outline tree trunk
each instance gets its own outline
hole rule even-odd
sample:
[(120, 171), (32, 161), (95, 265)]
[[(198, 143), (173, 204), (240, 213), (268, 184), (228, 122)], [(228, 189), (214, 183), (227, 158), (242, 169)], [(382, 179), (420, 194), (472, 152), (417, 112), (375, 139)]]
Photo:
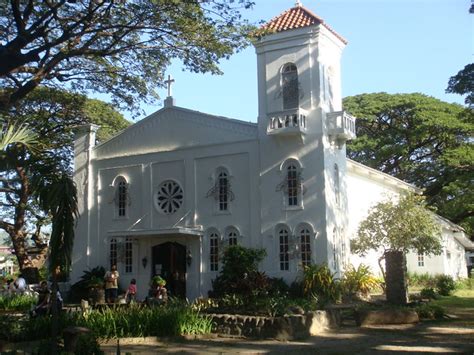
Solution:
[(404, 253), (400, 251), (391, 250), (385, 252), (386, 276), (386, 298), (389, 303), (400, 305), (406, 305), (408, 300), (407, 293), (406, 270), (406, 261)]

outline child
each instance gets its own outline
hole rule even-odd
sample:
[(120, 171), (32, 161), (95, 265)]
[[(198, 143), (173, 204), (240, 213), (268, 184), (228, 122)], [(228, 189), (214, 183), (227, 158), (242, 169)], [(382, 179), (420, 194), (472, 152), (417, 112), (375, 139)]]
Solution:
[(126, 292), (125, 297), (127, 304), (131, 303), (132, 301), (135, 302), (136, 298), (137, 287), (136, 286), (136, 279), (132, 279), (130, 283)]

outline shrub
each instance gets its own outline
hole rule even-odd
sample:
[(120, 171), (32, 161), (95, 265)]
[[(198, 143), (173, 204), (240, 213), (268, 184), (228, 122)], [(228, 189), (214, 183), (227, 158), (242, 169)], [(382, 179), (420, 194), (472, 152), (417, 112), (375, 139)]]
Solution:
[(436, 299), (437, 297), (437, 295), (434, 289), (432, 288), (423, 288), (420, 292), (420, 297), (423, 299), (430, 299), (428, 300)]
[(324, 304), (328, 302), (336, 302), (340, 297), (340, 287), (337, 281), (327, 265), (323, 264), (312, 264), (314, 265), (305, 266), (303, 273), (303, 291), (305, 296), (308, 297), (316, 298), (320, 304)]
[(105, 268), (101, 266), (98, 266), (89, 270), (85, 270), (80, 280), (71, 286), (70, 295), (71, 301), (78, 302), (82, 299), (87, 299), (89, 295), (89, 288), (102, 288), (104, 285), (104, 277), (106, 272)]
[(26, 312), (30, 310), (36, 303), (36, 297), (29, 295), (12, 295), (10, 296), (0, 296), (0, 309), (4, 310)]
[[(95, 337), (108, 338), (158, 336), (176, 336), (186, 334), (206, 334), (211, 332), (212, 321), (207, 317), (193, 310), (190, 305), (183, 302), (170, 299), (167, 306), (153, 307), (142, 307), (136, 305), (125, 308), (109, 308), (102, 310), (94, 310), (85, 315), (78, 313), (62, 313), (60, 317), (60, 329), (64, 329), (69, 326), (82, 326), (90, 329)], [(46, 316), (42, 317), (16, 319), (9, 317), (1, 317), (0, 322), (0, 338), (10, 341), (20, 341), (46, 339), (50, 337), (51, 323), (51, 317)]]
[(379, 287), (378, 281), (373, 275), (370, 270), (370, 267), (363, 264), (360, 264), (357, 269), (351, 265), (344, 273), (342, 280), (342, 289), (344, 293), (350, 296), (360, 293), (364, 295), (368, 295), (372, 290)]
[(439, 294), (443, 296), (449, 296), (456, 288), (456, 284), (454, 280), (451, 276), (445, 275), (437, 275), (436, 278), (436, 289)]
[(435, 282), (435, 277), (427, 273), (421, 274), (408, 272), (407, 275), (407, 282), (410, 287), (423, 288), (434, 288), (435, 286), (436, 280)]
[(445, 310), (440, 306), (432, 304), (427, 303), (419, 305), (415, 309), (415, 310), (418, 314), (418, 316), (422, 319), (440, 319), (444, 317), (445, 315)]
[(75, 347), (74, 355), (100, 355), (105, 353), (100, 349), (100, 346), (96, 338), (91, 334), (81, 334), (78, 338)]
[(258, 265), (266, 255), (265, 249), (257, 249), (247, 248), (237, 245), (226, 248), (222, 260), (222, 269), (218, 277), (212, 282), (213, 290), (210, 294), (214, 297), (219, 297), (228, 294), (240, 294), (248, 296), (255, 295), (255, 292), (262, 294), (266, 294), (270, 286), (269, 278), (263, 273), (258, 271)]
[(269, 289), (268, 291), (269, 295), (288, 295), (290, 288), (287, 284), (283, 279), (284, 278), (270, 278), (269, 281)]

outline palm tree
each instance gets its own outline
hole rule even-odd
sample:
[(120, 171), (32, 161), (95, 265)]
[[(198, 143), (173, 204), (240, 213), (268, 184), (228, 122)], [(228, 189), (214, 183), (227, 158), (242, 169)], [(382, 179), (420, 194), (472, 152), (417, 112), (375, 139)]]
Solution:
[(52, 216), (52, 231), (49, 246), (49, 270), (52, 277), (52, 332), (51, 336), (52, 348), (53, 353), (56, 353), (57, 347), (57, 340), (59, 320), (58, 316), (57, 299), (58, 284), (59, 278), (63, 275), (68, 275), (70, 271), (72, 252), (74, 237), (74, 220), (78, 216), (77, 195), (76, 187), (72, 179), (69, 175), (63, 173), (55, 179), (40, 192), (40, 198), (44, 210), (49, 211)]
[(31, 150), (34, 150), (38, 143), (36, 134), (26, 127), (21, 125), (17, 127), (13, 125), (6, 125), (0, 133), (0, 151), (4, 151), (10, 144), (20, 144), (24, 145)]

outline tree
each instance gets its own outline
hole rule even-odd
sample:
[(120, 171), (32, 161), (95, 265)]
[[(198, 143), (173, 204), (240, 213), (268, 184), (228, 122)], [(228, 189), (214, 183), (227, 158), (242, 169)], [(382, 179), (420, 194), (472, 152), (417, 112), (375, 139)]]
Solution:
[(5, 127), (3, 131), (0, 132), (0, 149), (2, 155), (5, 150), (9, 145), (14, 144), (20, 144), (24, 145), (30, 149), (34, 149), (34, 147), (37, 142), (37, 138), (35, 134), (31, 131), (25, 127), (21, 126), (17, 127), (11, 125)]
[(460, 71), (454, 76), (449, 79), (448, 86), (446, 90), (447, 93), (450, 93), (462, 95), (467, 95), (465, 99), (465, 103), (470, 109), (474, 109), (474, 63), (472, 63), (467, 65)]
[(357, 138), (348, 145), (348, 156), (352, 159), (413, 184), (423, 189), (429, 205), (437, 208), (439, 214), (461, 225), (469, 232), (474, 231), (474, 193), (472, 186), (474, 179), (474, 148), (472, 144), (472, 133), (474, 129), (474, 121), (462, 106), (455, 104), (450, 104), (422, 94), (400, 94), (374, 93), (344, 98), (344, 108), (357, 117)]
[(122, 108), (136, 109), (138, 101), (146, 101), (157, 96), (154, 89), (163, 85), (164, 70), (173, 58), (180, 59), (189, 71), (219, 73), (218, 62), (247, 45), (245, 37), (251, 28), (241, 18), (240, 11), (253, 5), (249, 0), (92, 0), (76, 1), (72, 0), (18, 1), (0, 2), (0, 86), (7, 89), (0, 94), (0, 111), (17, 102), (41, 84), (53, 87), (69, 88), (82, 93), (88, 90), (109, 93)]
[[(3, 118), (2, 127), (18, 127), (18, 122), (23, 122), (23, 127), (33, 133), (37, 137), (33, 151), (23, 144), (8, 144), (1, 153), (0, 168), (0, 228), (6, 231), (11, 240), (20, 269), (24, 272), (32, 272), (43, 264), (48, 254), (48, 227), (52, 222), (52, 243), (65, 243), (64, 236), (71, 232), (73, 227), (72, 219), (74, 210), (61, 207), (64, 199), (75, 200), (75, 189), (68, 185), (72, 172), (72, 127), (89, 122), (105, 126), (99, 134), (100, 139), (104, 139), (117, 131), (127, 127), (129, 123), (109, 105), (96, 100), (91, 100), (82, 95), (46, 88), (38, 88), (23, 100), (21, 104), (13, 106)], [(64, 218), (70, 218), (70, 225), (60, 226)], [(60, 262), (67, 270), (68, 257)], [(63, 251), (68, 244), (60, 244)], [(62, 196), (61, 191), (68, 193)], [(69, 217), (64, 216), (69, 213)]]
[(439, 228), (434, 219), (434, 214), (426, 209), (422, 197), (411, 194), (401, 196), (398, 202), (390, 200), (380, 202), (370, 209), (369, 214), (365, 220), (360, 223), (357, 238), (351, 242), (351, 251), (363, 256), (370, 250), (381, 251), (381, 257), (385, 259), (385, 275), (387, 300), (392, 303), (403, 304), (407, 302), (405, 277), (406, 271), (405, 255), (410, 251), (426, 255), (433, 254), (440, 255), (442, 248)]

